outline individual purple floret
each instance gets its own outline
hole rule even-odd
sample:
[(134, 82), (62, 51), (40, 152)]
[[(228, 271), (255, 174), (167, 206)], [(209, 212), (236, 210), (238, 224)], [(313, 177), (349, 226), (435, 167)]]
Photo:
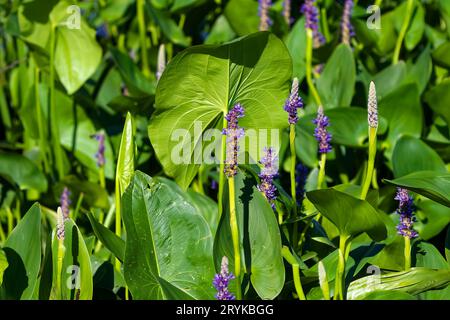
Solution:
[(324, 111), (321, 105), (318, 109), (317, 117), (312, 122), (317, 125), (314, 132), (314, 136), (319, 143), (319, 153), (322, 154), (329, 153), (332, 149), (330, 142), (332, 138), (331, 134), (328, 132), (327, 128), (329, 125), (329, 120), (327, 116), (325, 116)]
[(413, 238), (417, 237), (418, 233), (412, 228), (413, 224), (416, 220), (414, 214), (415, 208), (413, 202), (413, 197), (409, 194), (407, 189), (397, 188), (397, 193), (394, 199), (399, 201), (399, 205), (396, 213), (400, 215), (400, 221), (397, 227), (397, 232), (404, 237)]
[(305, 0), (305, 3), (301, 7), (301, 11), (305, 16), (306, 21), (305, 22), (305, 28), (308, 28), (312, 30), (314, 39), (314, 48), (320, 47), (320, 46), (325, 43), (325, 39), (319, 30), (318, 24), (319, 20), (318, 9), (314, 4), (316, 0)]
[(64, 219), (68, 219), (69, 217), (69, 207), (71, 203), (70, 198), (70, 190), (66, 187), (64, 187), (62, 194), (61, 192), (60, 201), (60, 205), (62, 213), (63, 213)]
[(291, 0), (284, 0), (283, 3), (283, 16), (286, 23), (289, 27), (292, 24), (293, 20), (291, 17)]
[(224, 172), (227, 177), (232, 177), (237, 174), (239, 143), (238, 145), (239, 138), (244, 137), (244, 129), (238, 126), (238, 119), (244, 116), (244, 110), (241, 104), (237, 103), (228, 113), (225, 117), (227, 121), (227, 128), (223, 128), (222, 134), (226, 135), (226, 158)]
[(298, 163), (296, 167), (296, 178), (295, 176), (296, 183), (296, 190), (297, 206), (301, 206), (305, 196), (305, 187), (309, 171), (307, 167), (300, 163)]
[(289, 114), (289, 118), (288, 120), (289, 124), (296, 124), (298, 120), (297, 109), (302, 108), (303, 108), (303, 102), (300, 96), (299, 95), (299, 82), (297, 78), (294, 78), (293, 81), (291, 89), (290, 97), (287, 99), (285, 104), (284, 109)]
[(267, 31), (272, 24), (272, 21), (269, 16), (269, 9), (272, 5), (272, 1), (270, 0), (258, 0), (259, 3), (258, 14), (260, 18), (259, 31)]
[(220, 273), (215, 275), (213, 282), (214, 287), (217, 291), (216, 298), (218, 300), (235, 300), (234, 295), (228, 291), (229, 281), (235, 278), (233, 274), (229, 272), (228, 267), (228, 257), (224, 256), (221, 263), (221, 269)]
[(352, 15), (353, 6), (354, 6), (353, 0), (345, 0), (343, 13), (341, 22), (342, 42), (349, 45), (351, 39), (354, 35), (354, 30), (350, 20)]
[(104, 23), (97, 27), (96, 32), (96, 37), (99, 39), (104, 39), (109, 37), (109, 35), (108, 26)]
[(99, 142), (99, 145), (97, 153), (96, 152), (95, 156), (97, 160), (97, 166), (99, 167), (103, 167), (105, 164), (105, 154), (104, 156), (105, 148), (105, 135), (102, 133), (97, 133), (90, 136)]
[(266, 198), (274, 211), (275, 209), (275, 205), (276, 195), (277, 189), (272, 181), (278, 176), (278, 159), (273, 148), (269, 147), (270, 148), (264, 148), (264, 157), (260, 160), (260, 164), (263, 166), (259, 175), (261, 181), (258, 186), (258, 190), (263, 193)]

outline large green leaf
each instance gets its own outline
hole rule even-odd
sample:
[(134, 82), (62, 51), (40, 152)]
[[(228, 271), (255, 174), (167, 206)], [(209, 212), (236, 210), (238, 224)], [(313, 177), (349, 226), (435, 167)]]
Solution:
[(95, 31), (90, 28), (84, 20), (80, 18), (80, 24), (79, 28), (70, 28), (61, 24), (70, 18), (67, 8), (72, 4), (66, 1), (60, 1), (52, 11), (50, 18), (51, 22), (54, 26), (61, 25), (55, 28), (56, 37), (56, 41), (54, 66), (60, 80), (70, 95), (78, 90), (93, 74), (101, 62), (102, 50), (98, 43), (96, 42)]
[(414, 228), (419, 232), (421, 238), (425, 240), (431, 239), (441, 233), (450, 222), (450, 208), (442, 205), (434, 201), (427, 199), (421, 198), (419, 201), (415, 201), (417, 209), (416, 216), (418, 221), (414, 224)]
[(183, 196), (181, 192), (163, 182), (159, 182), (142, 173), (137, 171), (123, 196), (123, 219), (127, 233), (124, 264), (124, 272), (125, 278), (134, 299), (171, 299), (164, 287), (169, 287), (169, 291), (179, 297), (201, 299), (211, 299), (215, 296), (212, 284), (214, 269), (212, 254), (213, 246), (213, 241), (210, 229), (205, 220)]
[(333, 223), (338, 229), (341, 236), (356, 236), (365, 232), (373, 239), (377, 241), (385, 239), (387, 235), (386, 228), (380, 213), (366, 201), (358, 199), (346, 193), (341, 192), (332, 188), (307, 192), (307, 198), (311, 201), (321, 214)]
[[(252, 177), (239, 173), (235, 178), (235, 198), (241, 249), (242, 269), (248, 272), (252, 284), (259, 296), (263, 299), (275, 299), (284, 287), (285, 273), (281, 251), (281, 239), (279, 227), (273, 210), (263, 195), (258, 190)], [(225, 213), (222, 217), (215, 241), (215, 259), (217, 268), (220, 269), (220, 262), (223, 256), (228, 256), (230, 263), (230, 270), (234, 270), (234, 256), (230, 225), (229, 206), (229, 194), (227, 193), (225, 199)]]
[(403, 135), (408, 135), (419, 138), (422, 131), (423, 113), (420, 101), (418, 85), (414, 83), (403, 85), (383, 98), (379, 102), (379, 114), (387, 120), (389, 125), (389, 129), (387, 139), (382, 143), (387, 149), (385, 153), (390, 159), (394, 147), (399, 138)]
[(424, 98), (425, 100), (435, 113), (443, 117), (446, 121), (450, 127), (450, 108), (448, 107), (450, 103), (450, 79), (448, 79), (441, 82), (441, 83), (427, 91)]
[[(288, 125), (287, 116), (282, 107), (289, 94), (289, 80), (291, 76), (292, 64), (288, 51), (282, 42), (272, 34), (265, 32), (260, 32), (221, 46), (195, 46), (187, 49), (176, 56), (168, 65), (158, 84), (156, 98), (156, 112), (152, 116), (149, 127), (149, 136), (158, 157), (166, 173), (174, 178), (184, 189), (190, 184), (198, 169), (198, 154), (195, 150), (203, 150), (200, 138), (206, 129), (223, 125), (221, 119), (234, 104), (241, 103), (245, 110), (245, 117), (239, 120), (240, 125), (246, 128), (261, 129), (283, 128)], [(176, 163), (173, 154), (179, 145), (187, 145), (190, 150), (186, 151), (186, 159)], [(211, 144), (220, 144), (221, 137), (216, 138)], [(254, 147), (262, 149), (263, 145)]]
[(335, 50), (327, 62), (323, 71), (320, 77), (317, 81), (317, 89), (321, 98), (324, 108), (330, 108), (350, 106), (354, 92), (356, 77), (356, 69), (352, 49), (347, 45), (341, 43)]
[[(415, 248), (415, 261), (413, 261), (417, 267), (423, 267), (427, 268), (440, 269), (444, 271), (450, 272), (450, 268), (447, 262), (436, 247), (429, 243), (425, 242), (419, 242)], [(440, 290), (433, 290), (422, 293), (419, 296), (420, 299), (429, 300), (450, 300), (450, 286), (445, 287)]]
[[(445, 164), (439, 156), (434, 150), (419, 139), (408, 136), (404, 136), (400, 138), (395, 146), (392, 157), (393, 169), (395, 177), (400, 177), (419, 171), (435, 171), (441, 173), (446, 173), (447, 171)], [(413, 156), (406, 156), (408, 155), (415, 155)]]
[(285, 42), (291, 56), (294, 57), (293, 62), (293, 76), (298, 78), (300, 83), (305, 76), (306, 70), (305, 72), (306, 43), (305, 18), (300, 18), (295, 24), (286, 38)]
[(409, 27), (405, 37), (405, 45), (406, 49), (410, 51), (414, 49), (418, 44), (422, 38), (425, 28), (425, 11), (423, 7), (419, 2), (417, 5)]
[(38, 283), (38, 278), (41, 262), (41, 210), (40, 205), (35, 203), (28, 211), (6, 240), (3, 250), (6, 255), (8, 266), (3, 275), (3, 282), (0, 288), (0, 299), (12, 299), (16, 300), (20, 299), (27, 300), (31, 299)]
[(426, 171), (419, 171), (394, 180), (383, 180), (388, 183), (400, 187), (409, 189), (409, 190), (420, 194), (450, 208), (450, 195), (448, 191), (450, 188), (450, 174), (441, 173)]
[(448, 54), (448, 53), (450, 49), (450, 41), (448, 41), (439, 46), (438, 48), (433, 51), (432, 56), (434, 61), (439, 65), (446, 68), (450, 68), (450, 58)]
[[(251, 0), (232, 0), (227, 3), (224, 12), (225, 16), (233, 29), (239, 36), (243, 36), (258, 31), (259, 22), (258, 11), (258, 5), (255, 1)], [(245, 19), (241, 18), (245, 16)]]
[(376, 291), (401, 291), (409, 294), (414, 295), (433, 289), (445, 288), (450, 282), (450, 269), (446, 270), (438, 270), (427, 268), (411, 268), (410, 270), (379, 275), (374, 275), (361, 278), (352, 282), (348, 289), (347, 298), (351, 300), (359, 300), (367, 298)]
[(6, 153), (0, 152), (0, 175), (4, 177), (12, 182), (17, 184), (21, 190), (34, 189), (43, 192), (47, 191), (47, 181), (45, 176), (33, 162), (27, 158), (21, 155), (12, 153)]
[[(91, 300), (93, 295), (93, 279), (91, 267), (90, 255), (82, 235), (75, 223), (71, 219), (67, 219), (64, 223), (65, 236), (64, 237), (64, 246), (65, 250), (62, 264), (61, 275), (61, 283), (62, 297), (57, 297), (52, 293), (51, 297), (66, 300)], [(53, 233), (52, 246), (53, 268), (53, 284), (56, 285), (58, 250), (58, 240), (56, 236), (56, 228)], [(60, 209), (57, 214), (61, 214)]]

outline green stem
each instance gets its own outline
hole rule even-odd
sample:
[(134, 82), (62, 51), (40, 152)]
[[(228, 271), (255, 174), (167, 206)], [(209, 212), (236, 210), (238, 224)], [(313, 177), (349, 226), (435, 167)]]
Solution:
[(75, 209), (73, 213), (73, 214), (72, 218), (75, 223), (76, 221), (76, 220), (78, 216), (79, 211), (81, 207), (82, 202), (84, 197), (84, 193), (82, 191), (79, 195)]
[(105, 171), (104, 166), (100, 166), (99, 169), (99, 173), (98, 171), (99, 176), (100, 186), (104, 189), (106, 188), (105, 173)]
[[(297, 216), (297, 210), (296, 187), (296, 182), (295, 178), (296, 168), (296, 156), (295, 139), (296, 133), (295, 124), (290, 124), (290, 141), (291, 163), (290, 175), (291, 185), (291, 194), (293, 209), (293, 217), (296, 218)], [(293, 227), (292, 245), (296, 248), (298, 240), (298, 222), (294, 222)]]
[(307, 27), (306, 31), (307, 35), (306, 40), (306, 77), (308, 86), (311, 93), (317, 105), (318, 106), (322, 105), (322, 103), (319, 95), (313, 83), (312, 76), (313, 76), (312, 67), (312, 63), (313, 41), (313, 31)]
[(375, 5), (379, 7), (381, 6), (382, 2), (382, 0), (376, 0), (374, 5)]
[(325, 8), (321, 8), (320, 13), (321, 13), (321, 17), (320, 19), (322, 27), (323, 34), (326, 40), (326, 42), (329, 42), (331, 38), (328, 25), (328, 20), (326, 10)]
[(35, 100), (36, 114), (38, 126), (39, 142), (39, 146), (45, 172), (49, 172), (50, 168), (47, 157), (47, 148), (45, 143), (46, 139), (44, 135), (42, 115), (42, 110), (40, 105), (39, 84), (39, 70), (37, 66), (35, 69)]
[(3, 244), (6, 239), (6, 238), (1, 222), (0, 223), (0, 242)]
[(148, 61), (147, 53), (146, 34), (146, 29), (144, 12), (145, 6), (145, 0), (137, 0), (137, 11), (139, 30), (139, 35), (141, 51), (142, 67), (142, 71), (145, 76), (148, 77), (150, 76), (150, 71)]
[(322, 153), (319, 162), (319, 169), (318, 178), (317, 189), (321, 189), (323, 185), (325, 178), (325, 174), (326, 160), (327, 158), (326, 153)]
[(369, 190), (371, 183), (373, 179), (374, 167), (377, 148), (377, 129), (372, 127), (369, 127), (369, 151), (368, 166), (365, 179), (364, 181), (360, 198), (363, 200), (365, 199)]
[(306, 300), (306, 297), (303, 290), (300, 279), (299, 266), (298, 264), (293, 264), (292, 267), (293, 272), (294, 284), (296, 291), (299, 297), (299, 300)]
[[(218, 216), (219, 222), (222, 215), (223, 209), (223, 196), (225, 180), (225, 176), (224, 172), (225, 166), (226, 142), (226, 138), (225, 135), (222, 135), (221, 148), (220, 164), (219, 169), (219, 176), (218, 197), (217, 195), (218, 203)], [(225, 117), (224, 116), (223, 123), (223, 128), (226, 128), (227, 124)]]
[(242, 301), (241, 283), (240, 279), (241, 265), (240, 249), (239, 232), (237, 218), (236, 214), (235, 197), (235, 190), (234, 177), (228, 178), (229, 194), (230, 216), (230, 225), (233, 244), (234, 254), (234, 261), (235, 273), (237, 284), (237, 299)]
[(60, 143), (60, 138), (59, 131), (58, 120), (56, 112), (55, 95), (55, 73), (54, 62), (55, 40), (55, 26), (52, 24), (50, 32), (50, 58), (49, 62), (50, 74), (49, 79), (50, 101), (50, 115), (49, 115), (52, 134), (52, 138), (54, 153), (58, 175), (58, 178), (61, 179), (64, 175), (63, 158), (62, 151)]
[(62, 280), (61, 282), (62, 274), (62, 269), (63, 261), (65, 250), (64, 243), (64, 239), (58, 239), (57, 263), (57, 273), (56, 278), (57, 276), (56, 283), (57, 295), (61, 300), (63, 299), (62, 290)]
[(14, 226), (14, 218), (10, 208), (8, 207), (6, 208), (7, 218), (8, 233), (9, 235), (12, 231)]
[(347, 249), (349, 248), (350, 242), (347, 242), (350, 237), (340, 235), (339, 242), (339, 259), (337, 269), (336, 271), (335, 284), (334, 300), (344, 300), (345, 280), (345, 269), (347, 253)]
[(413, 8), (414, 0), (407, 0), (407, 4), (406, 13), (400, 32), (399, 36), (398, 36), (393, 56), (392, 63), (394, 65), (398, 63), (402, 44), (404, 38), (408, 29), (412, 14)]
[(405, 249), (404, 247), (405, 265), (405, 271), (409, 270), (411, 267), (411, 241), (409, 237), (404, 237)]

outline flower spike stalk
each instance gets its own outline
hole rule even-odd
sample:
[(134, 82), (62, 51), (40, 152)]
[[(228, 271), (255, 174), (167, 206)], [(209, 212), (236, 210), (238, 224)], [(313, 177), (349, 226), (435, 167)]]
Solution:
[(321, 106), (322, 104), (320, 97), (314, 85), (312, 78), (313, 74), (312, 63), (312, 57), (313, 47), (317, 47), (325, 41), (324, 38), (318, 30), (318, 12), (317, 8), (314, 4), (315, 0), (305, 0), (305, 2), (301, 8), (301, 12), (304, 13), (306, 20), (305, 24), (306, 32), (306, 77), (308, 86), (317, 106)]
[(235, 276), (229, 272), (228, 265), (228, 258), (224, 255), (221, 262), (221, 269), (220, 273), (216, 274), (213, 281), (213, 285), (217, 291), (215, 298), (218, 300), (235, 300), (235, 296), (229, 292), (228, 285), (229, 287), (229, 281), (235, 279)]
[(227, 127), (223, 129), (222, 134), (226, 135), (226, 157), (224, 169), (224, 173), (227, 177), (229, 189), (230, 226), (232, 237), (234, 253), (234, 257), (235, 275), (238, 282), (237, 288), (237, 299), (241, 300), (242, 298), (240, 277), (241, 265), (240, 248), (239, 233), (236, 213), (235, 196), (235, 184), (234, 177), (237, 173), (238, 165), (239, 140), (244, 134), (244, 129), (238, 126), (238, 119), (244, 116), (244, 108), (238, 103), (231, 109), (225, 117), (227, 123)]
[(376, 92), (376, 88), (374, 82), (372, 81), (369, 86), (368, 105), (368, 116), (369, 138), (369, 154), (367, 171), (365, 179), (363, 185), (360, 198), (364, 200), (366, 197), (369, 190), (370, 185), (373, 178), (374, 169), (377, 145), (378, 116), (377, 97)]
[(398, 187), (397, 192), (395, 199), (399, 201), (399, 205), (396, 212), (400, 217), (400, 221), (397, 227), (397, 233), (402, 236), (403, 236), (405, 244), (404, 254), (405, 258), (405, 271), (409, 270), (411, 267), (411, 239), (418, 237), (418, 233), (412, 228), (415, 221), (414, 213), (415, 209), (412, 196), (410, 196), (407, 189), (399, 188)]
[(307, 300), (301, 283), (300, 273), (299, 268), (299, 264), (297, 260), (290, 251), (288, 247), (287, 246), (283, 246), (281, 251), (283, 257), (290, 265), (291, 263), (292, 269), (294, 282), (294, 286), (296, 290), (299, 300)]
[(93, 138), (98, 141), (99, 144), (97, 153), (95, 155), (97, 162), (97, 166), (99, 169), (99, 179), (101, 187), (104, 188), (106, 186), (104, 169), (105, 163), (105, 134), (103, 133), (97, 133), (90, 136)]
[(393, 56), (392, 63), (394, 65), (398, 63), (402, 44), (409, 26), (413, 11), (414, 7), (414, 0), (407, 0), (406, 11), (406, 12), (402, 25), (396, 44)]
[(58, 206), (57, 213), (56, 237), (58, 243), (57, 258), (57, 265), (56, 263), (57, 268), (56, 273), (56, 291), (58, 299), (62, 299), (62, 282), (61, 277), (63, 261), (65, 253), (64, 238), (65, 240), (65, 219), (64, 214), (60, 206), (59, 208)]
[(259, 0), (259, 9), (258, 13), (260, 18), (259, 31), (267, 31), (271, 25), (272, 21), (269, 16), (269, 9), (272, 5), (272, 1), (270, 0)]

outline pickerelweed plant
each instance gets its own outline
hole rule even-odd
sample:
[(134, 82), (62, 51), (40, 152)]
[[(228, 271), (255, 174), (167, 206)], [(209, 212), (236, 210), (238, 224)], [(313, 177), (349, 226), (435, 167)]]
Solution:
[(284, 300), (449, 299), (450, 198), (450, 117), (449, 10), (448, 1), (265, 0), (189, 1), (51, 1), (0, 1), (0, 300), (87, 300), (98, 299), (123, 300)]

